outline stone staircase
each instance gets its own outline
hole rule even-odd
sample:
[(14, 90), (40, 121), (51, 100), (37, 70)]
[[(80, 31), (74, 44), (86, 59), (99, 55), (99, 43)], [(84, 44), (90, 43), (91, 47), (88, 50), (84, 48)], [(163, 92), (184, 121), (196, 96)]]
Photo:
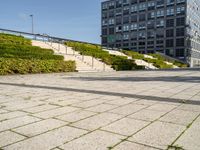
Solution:
[(54, 50), (55, 54), (59, 55), (63, 55), (64, 56), (64, 60), (72, 60), (76, 62), (76, 70), (79, 72), (110, 72), (115, 71), (110, 67), (112, 66), (109, 66), (99, 60), (95, 58), (90, 56), (85, 56), (78, 53), (80, 52), (75, 51), (70, 47), (68, 47), (62, 44), (51, 42), (47, 42), (32, 40), (32, 45), (34, 46), (38, 46), (42, 48), (50, 49)]

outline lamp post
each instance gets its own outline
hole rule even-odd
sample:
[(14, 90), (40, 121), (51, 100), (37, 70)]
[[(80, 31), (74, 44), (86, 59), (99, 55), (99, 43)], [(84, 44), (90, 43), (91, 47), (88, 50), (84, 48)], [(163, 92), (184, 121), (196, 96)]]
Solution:
[(30, 16), (32, 20), (32, 34), (34, 34), (34, 24), (33, 15), (30, 15)]

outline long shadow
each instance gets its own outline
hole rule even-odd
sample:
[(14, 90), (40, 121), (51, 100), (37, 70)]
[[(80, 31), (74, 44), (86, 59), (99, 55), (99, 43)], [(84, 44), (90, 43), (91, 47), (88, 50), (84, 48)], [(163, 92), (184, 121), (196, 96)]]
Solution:
[(5, 85), (21, 87), (30, 88), (48, 89), (53, 90), (69, 91), (73, 92), (88, 93), (103, 95), (112, 96), (117, 96), (130, 98), (134, 98), (150, 100), (165, 102), (178, 103), (190, 104), (195, 105), (200, 105), (200, 101), (196, 100), (191, 100), (183, 101), (183, 99), (170, 98), (166, 98), (153, 96), (147, 96), (143, 95), (131, 94), (121, 93), (115, 92), (99, 91), (95, 90), (77, 89), (70, 88), (58, 87), (47, 86), (37, 85), (28, 85), (22, 84), (10, 83), (6, 83), (0, 82), (0, 85)]
[(121, 81), (136, 82), (140, 82), (155, 81), (172, 82), (179, 82), (196, 83), (200, 83), (200, 77), (196, 76), (190, 76), (186, 77), (180, 76), (164, 76), (160, 77), (70, 77), (70, 79), (80, 80), (93, 81)]

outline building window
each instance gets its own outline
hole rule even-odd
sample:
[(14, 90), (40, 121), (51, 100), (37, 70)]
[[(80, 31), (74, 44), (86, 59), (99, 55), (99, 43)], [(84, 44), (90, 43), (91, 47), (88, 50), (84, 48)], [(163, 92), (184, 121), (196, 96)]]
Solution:
[(146, 26), (145, 22), (143, 22), (139, 24), (139, 29), (142, 30), (146, 28)]
[(171, 16), (174, 15), (174, 8), (168, 8), (167, 11), (167, 16)]
[(163, 17), (164, 15), (164, 11), (162, 10), (158, 10), (156, 14), (158, 18), (159, 17)]
[(174, 29), (169, 29), (167, 30), (166, 31), (166, 37), (174, 37)]
[(166, 40), (166, 47), (174, 47), (174, 40), (173, 39), (170, 39)]
[(173, 5), (174, 4), (174, 0), (167, 0), (167, 5)]
[(174, 19), (167, 19), (166, 23), (166, 27), (174, 27)]
[(123, 27), (123, 31), (129, 31), (129, 25), (124, 25)]
[(157, 0), (157, 7), (163, 7), (164, 5), (164, 0)]
[(178, 15), (183, 14), (185, 14), (185, 6), (178, 6), (177, 8), (177, 12), (176, 12)]
[(137, 12), (138, 10), (138, 6), (137, 5), (133, 5), (132, 7), (131, 5), (131, 13)]
[(177, 4), (182, 3), (183, 3), (187, 0), (177, 0)]
[(176, 39), (176, 46), (180, 47), (184, 46), (184, 38), (179, 38), (181, 39)]
[(131, 30), (137, 30), (138, 26), (137, 24), (131, 24)]
[(148, 10), (154, 10), (155, 8), (155, 2), (148, 2)]
[(139, 17), (139, 21), (145, 21), (146, 19), (146, 15), (144, 14), (140, 14)]
[(114, 19), (109, 19), (108, 21), (109, 25), (114, 25)]
[(129, 16), (125, 16), (127, 17), (123, 17), (123, 23), (129, 23)]
[(184, 52), (185, 54), (184, 50), (185, 49), (176, 49), (176, 57), (184, 57)]
[(133, 15), (132, 17), (131, 15), (131, 22), (137, 22), (137, 18), (138, 16), (137, 15)]
[(116, 32), (121, 32), (122, 30), (122, 26), (117, 26), (116, 28)]
[(129, 40), (129, 34), (124, 34), (123, 36), (123, 40)]
[(114, 28), (109, 28), (109, 34), (114, 34)]
[(177, 38), (179, 36), (184, 36), (185, 34), (185, 28), (177, 28), (176, 30), (176, 34)]
[(176, 26), (181, 26), (185, 25), (185, 18), (183, 17), (181, 18), (177, 18), (176, 21)]
[(164, 27), (164, 20), (157, 20), (156, 25), (158, 27)]
[(146, 3), (143, 3), (139, 4), (139, 11), (143, 11), (146, 10)]
[(103, 29), (102, 30), (102, 35), (107, 35), (107, 28)]

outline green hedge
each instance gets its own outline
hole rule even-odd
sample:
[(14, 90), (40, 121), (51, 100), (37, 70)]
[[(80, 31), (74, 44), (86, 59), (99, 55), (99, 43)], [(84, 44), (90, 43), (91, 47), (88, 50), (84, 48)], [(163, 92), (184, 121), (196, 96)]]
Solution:
[(173, 65), (169, 65), (164, 62), (163, 60), (155, 59), (148, 58), (144, 58), (143, 60), (149, 63), (151, 63), (156, 67), (160, 69), (169, 69), (173, 68)]
[(166, 61), (172, 63), (172, 64), (181, 68), (185, 68), (188, 67), (188, 64), (180, 62), (181, 61), (173, 60), (169, 60), (162, 56), (158, 54), (148, 54), (152, 56), (153, 56), (153, 57), (158, 59), (159, 60)]
[(20, 59), (0, 58), (0, 75), (15, 74), (20, 74), (39, 73), (43, 73), (62, 72), (73, 72), (76, 70), (76, 66), (74, 61), (69, 61), (51, 60), (34, 60)]
[(20, 74), (37, 73), (41, 73), (62, 72), (72, 72), (76, 70), (76, 65), (74, 61), (64, 61), (64, 57), (59, 55), (54, 55), (54, 54), (53, 50), (47, 49), (43, 49), (39, 47), (33, 46), (31, 45), (31, 41), (20, 36), (11, 35), (5, 34), (0, 34), (0, 75), (15, 74)]
[(8, 34), (0, 33), (0, 43), (14, 44), (27, 45), (31, 45), (31, 40), (27, 39), (23, 38), (25, 37), (13, 35)]
[(116, 71), (125, 70), (131, 70), (140, 69), (144, 69), (144, 68), (135, 64), (134, 60), (128, 60), (127, 57), (121, 56), (117, 56), (109, 54), (107, 51), (103, 51), (101, 47), (99, 46), (89, 44), (85, 44), (76, 42), (66, 42), (65, 44), (70, 47), (71, 47), (76, 51), (80, 52), (80, 54), (85, 55), (92, 56), (99, 59), (103, 62), (107, 64), (107, 65), (111, 65), (113, 69), (118, 70)]
[(132, 57), (134, 59), (144, 59), (144, 55), (137, 52), (132, 51), (122, 50), (123, 53), (127, 55)]

